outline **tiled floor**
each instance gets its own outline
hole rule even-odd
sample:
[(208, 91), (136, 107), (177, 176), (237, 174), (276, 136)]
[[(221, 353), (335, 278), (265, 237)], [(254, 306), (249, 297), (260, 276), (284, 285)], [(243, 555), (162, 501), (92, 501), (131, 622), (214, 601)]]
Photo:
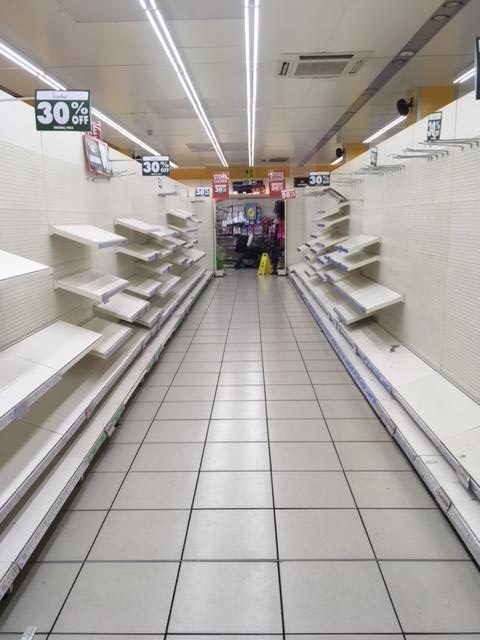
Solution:
[(129, 409), (111, 443), (104, 450), (0, 617), (0, 640), (14, 637), (30, 625), (58, 640), (105, 640), (105, 635), (122, 640), (164, 636), (260, 636), (278, 638), (285, 634), (328, 640), (386, 640), (425, 634), (428, 639), (449, 640), (457, 633), (480, 640), (480, 574), (399, 449), (373, 414), (287, 280), (273, 277), (260, 280), (251, 272), (235, 272), (212, 284), (175, 337)]

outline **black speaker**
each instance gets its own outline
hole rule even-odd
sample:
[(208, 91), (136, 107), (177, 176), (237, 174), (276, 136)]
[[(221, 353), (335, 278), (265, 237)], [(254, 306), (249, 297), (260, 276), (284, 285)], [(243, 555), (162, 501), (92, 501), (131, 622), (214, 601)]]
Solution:
[(397, 100), (396, 106), (398, 113), (402, 116), (406, 116), (409, 114), (410, 110), (413, 106), (413, 99), (411, 99), (408, 103), (404, 98)]

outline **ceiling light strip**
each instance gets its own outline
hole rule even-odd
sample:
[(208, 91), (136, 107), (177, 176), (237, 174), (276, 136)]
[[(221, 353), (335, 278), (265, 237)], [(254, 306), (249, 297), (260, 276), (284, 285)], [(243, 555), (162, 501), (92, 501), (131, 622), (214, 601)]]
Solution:
[(383, 127), (363, 141), (363, 144), (367, 144), (376, 139), (388, 131), (400, 124), (405, 120), (406, 120), (407, 116), (400, 116), (388, 123)]
[[(65, 86), (28, 60), (4, 42), (0, 42), (0, 54), (8, 59), (12, 62), (40, 80), (45, 84), (51, 88), (58, 91), (64, 91), (68, 89)], [(140, 147), (156, 156), (161, 154), (108, 116), (92, 106), (92, 114), (103, 122)], [(171, 162), (171, 166), (175, 168), (178, 166)]]
[(339, 164), (343, 161), (344, 157), (343, 155), (342, 155), (335, 160), (330, 163), (331, 166), (334, 166)]
[(258, 62), (259, 22), (259, 0), (244, 0), (245, 54), (246, 73), (247, 93), (247, 116), (248, 138), (248, 154), (249, 166), (254, 166), (255, 152), (256, 116), (257, 90)]
[(191, 103), (198, 118), (202, 124), (209, 139), (223, 166), (228, 168), (228, 163), (223, 152), (202, 104), (171, 35), (166, 23), (157, 5), (155, 0), (149, 0), (148, 6), (146, 0), (138, 0), (139, 4), (145, 12), (148, 20), (152, 28), (163, 48), (169, 61), (177, 75), (182, 87)]
[(475, 76), (475, 67), (474, 67), (470, 69), (469, 69), (458, 76), (453, 82), (453, 84), (461, 84), (467, 81)]

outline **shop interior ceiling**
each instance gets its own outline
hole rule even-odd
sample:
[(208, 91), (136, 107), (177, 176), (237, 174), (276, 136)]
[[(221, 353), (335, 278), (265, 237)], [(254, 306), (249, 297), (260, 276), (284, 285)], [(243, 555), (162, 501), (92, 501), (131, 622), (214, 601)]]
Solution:
[[(285, 158), (290, 165), (298, 164), (344, 112), (437, 9), (441, 13), (439, 0), (261, 0), (256, 153), (256, 165), (273, 158)], [(91, 88), (94, 104), (161, 152), (169, 154), (179, 166), (217, 165), (217, 158), (137, 0), (0, 0), (0, 37), (73, 89)], [(247, 164), (247, 140), (243, 0), (157, 0), (208, 114), (230, 166)], [(395, 102), (412, 87), (450, 84), (458, 72), (472, 64), (474, 41), (480, 22), (480, 0), (472, 0), (392, 79), (312, 160), (319, 162), (332, 161), (337, 142), (358, 142), (396, 116)], [(296, 79), (277, 76), (277, 64), (286, 53), (372, 52), (356, 74), (329, 79)], [(0, 85), (21, 95), (30, 96), (37, 87), (35, 79), (0, 56)], [(111, 129), (106, 137), (118, 146), (127, 146), (121, 136)]]

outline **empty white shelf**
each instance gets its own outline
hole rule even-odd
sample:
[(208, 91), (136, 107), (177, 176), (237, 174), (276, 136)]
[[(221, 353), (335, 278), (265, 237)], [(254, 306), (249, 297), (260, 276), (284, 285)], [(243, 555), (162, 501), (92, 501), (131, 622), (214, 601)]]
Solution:
[(91, 351), (90, 354), (103, 359), (108, 358), (128, 340), (132, 333), (132, 328), (100, 317), (95, 316), (82, 326), (84, 328), (95, 332), (101, 334), (102, 338)]
[(156, 305), (152, 305), (150, 309), (140, 318), (136, 322), (141, 325), (150, 328), (152, 328), (161, 321), (164, 315), (164, 308)]
[(190, 258), (193, 263), (195, 263), (201, 260), (206, 254), (207, 253), (199, 249), (191, 249), (186, 251), (186, 255)]
[(359, 235), (347, 238), (346, 240), (340, 241), (337, 245), (337, 249), (346, 253), (352, 253), (373, 245), (381, 241), (379, 237), (366, 235)]
[(349, 325), (369, 317), (370, 314), (365, 314), (359, 313), (347, 305), (343, 304), (338, 304), (334, 306), (334, 310), (342, 324)]
[(168, 248), (176, 247), (180, 248), (186, 244), (186, 240), (173, 236), (169, 236), (171, 237), (166, 238), (162, 241), (164, 245)]
[(339, 272), (332, 263), (332, 269), (326, 271), (325, 276), (327, 281), (331, 283), (331, 284), (335, 284), (350, 276), (347, 272)]
[(190, 263), (190, 260), (188, 256), (184, 255), (177, 255), (179, 256), (174, 256), (170, 259), (171, 263), (172, 263), (179, 266), (186, 265)]
[(95, 305), (96, 309), (116, 318), (130, 322), (133, 322), (137, 320), (150, 308), (150, 303), (140, 298), (122, 292), (112, 297), (108, 302)]
[(123, 254), (136, 259), (147, 262), (153, 261), (157, 259), (159, 255), (159, 249), (145, 244), (131, 243), (126, 246), (120, 247), (116, 249), (117, 253)]
[(169, 262), (160, 262), (156, 261), (151, 263), (145, 264), (138, 263), (138, 268), (147, 273), (153, 274), (157, 276), (163, 275), (169, 271), (173, 265)]
[(338, 251), (330, 255), (329, 260), (338, 268), (346, 272), (352, 271), (380, 261), (380, 257), (362, 250), (352, 254)]
[(157, 295), (163, 297), (167, 295), (182, 279), (181, 277), (171, 274), (167, 273), (160, 276), (159, 279), (163, 284), (162, 288), (159, 291)]
[(310, 244), (308, 243), (306, 243), (297, 247), (297, 251), (301, 253), (308, 250), (310, 248)]
[(148, 235), (153, 232), (160, 231), (164, 225), (158, 224), (154, 224), (145, 222), (139, 219), (133, 218), (117, 218), (114, 222), (115, 225), (121, 226), (141, 234)]
[(43, 274), (48, 275), (51, 271), (51, 267), (42, 264), (8, 252), (0, 250), (0, 282), (2, 283), (9, 280), (20, 277), (30, 276), (38, 274)]
[(96, 302), (105, 302), (113, 295), (126, 288), (129, 281), (110, 274), (104, 274), (93, 270), (89, 270), (55, 281), (55, 287), (93, 300)]
[(344, 215), (334, 218), (328, 219), (325, 221), (318, 222), (317, 225), (319, 228), (328, 229), (342, 222), (350, 219), (350, 215)]
[(162, 225), (158, 225), (156, 229), (148, 232), (149, 236), (158, 240), (170, 239), (174, 238), (178, 233), (166, 226)]
[(368, 278), (358, 275), (353, 275), (336, 283), (335, 286), (338, 290), (346, 299), (363, 313), (373, 313), (381, 309), (404, 301), (404, 296)]
[(0, 352), (0, 430), (13, 420), (22, 417), (30, 406), (60, 380), (61, 375), (92, 349), (102, 339), (100, 334), (62, 321), (58, 321), (29, 336), (23, 340)]
[(169, 223), (169, 228), (181, 234), (189, 234), (197, 231), (197, 227), (187, 226), (183, 227), (174, 225)]
[(339, 235), (324, 234), (320, 235), (316, 235), (312, 234), (312, 237), (316, 238), (318, 246), (323, 250), (336, 246), (340, 242), (347, 239), (348, 236), (337, 234)]
[(192, 219), (194, 213), (181, 210), (168, 210), (166, 215), (176, 217), (183, 220), (188, 220)]
[(81, 244), (100, 249), (127, 244), (129, 239), (95, 226), (86, 224), (70, 224), (68, 225), (54, 225), (50, 226), (50, 235), (55, 235), (77, 242)]
[(145, 298), (150, 298), (156, 294), (163, 284), (157, 280), (139, 275), (130, 278), (128, 287), (125, 290)]

